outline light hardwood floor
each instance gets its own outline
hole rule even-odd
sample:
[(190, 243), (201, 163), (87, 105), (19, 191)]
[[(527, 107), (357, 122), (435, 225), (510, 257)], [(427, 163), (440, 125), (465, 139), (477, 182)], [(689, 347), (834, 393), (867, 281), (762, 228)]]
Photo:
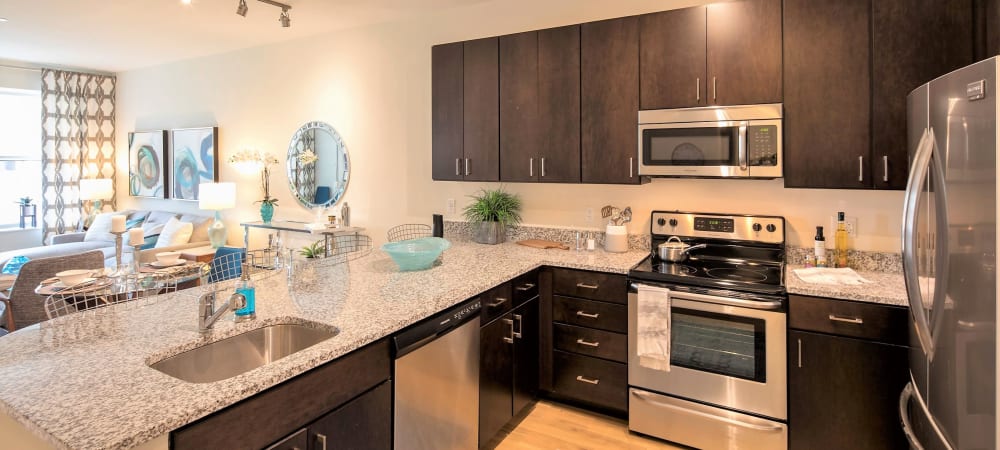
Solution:
[(497, 446), (497, 450), (535, 450), (632, 449), (683, 449), (661, 441), (628, 432), (626, 421), (547, 401), (539, 401), (529, 415)]

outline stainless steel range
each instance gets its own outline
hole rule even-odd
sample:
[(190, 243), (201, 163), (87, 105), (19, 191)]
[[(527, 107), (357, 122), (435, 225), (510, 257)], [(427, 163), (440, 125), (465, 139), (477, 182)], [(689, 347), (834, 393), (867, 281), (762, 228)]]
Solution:
[[(783, 217), (689, 213), (654, 211), (651, 216), (652, 254), (629, 272), (630, 284), (628, 303), (629, 327), (629, 429), (697, 448), (756, 448), (779, 449), (787, 446), (786, 381), (786, 294), (784, 281), (785, 225)], [(662, 301), (669, 301), (669, 332), (638, 334), (640, 320), (649, 323), (648, 315), (639, 316), (640, 290), (646, 292), (645, 285), (668, 290), (651, 305), (662, 307)], [(638, 339), (646, 339), (645, 347), (670, 348), (663, 360), (669, 360), (669, 372), (640, 363)], [(657, 250), (661, 244), (677, 246), (677, 238), (692, 247), (682, 262), (661, 261)], [(643, 299), (648, 310), (651, 299)]]

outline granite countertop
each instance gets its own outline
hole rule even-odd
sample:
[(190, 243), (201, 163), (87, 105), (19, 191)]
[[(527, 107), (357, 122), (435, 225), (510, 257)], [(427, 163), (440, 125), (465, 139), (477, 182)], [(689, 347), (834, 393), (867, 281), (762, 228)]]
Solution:
[[(143, 303), (115, 305), (101, 314), (85, 314), (59, 323), (31, 326), (0, 339), (0, 410), (55, 447), (79, 449), (130, 448), (157, 437), (388, 335), (543, 264), (624, 274), (649, 253), (645, 250), (619, 253), (540, 250), (510, 243), (493, 246), (455, 241), (442, 257), (443, 263), (428, 271), (401, 273), (387, 255), (375, 249), (370, 255), (347, 264), (323, 266), (308, 264), (298, 270), (291, 289), (283, 272), (257, 282), (257, 320), (236, 325), (231, 319), (221, 319), (207, 335), (198, 334), (196, 314), (197, 294), (183, 291)], [(199, 384), (183, 382), (149, 368), (147, 364), (192, 348), (268, 324), (309, 322), (339, 328), (338, 336), (265, 366), (223, 381)]]
[(796, 294), (866, 302), (906, 307), (908, 302), (903, 275), (899, 273), (863, 271), (856, 271), (860, 276), (872, 282), (856, 286), (812, 284), (804, 282), (794, 274), (793, 270), (804, 267), (799, 265), (787, 265), (785, 277), (786, 289), (789, 294)]

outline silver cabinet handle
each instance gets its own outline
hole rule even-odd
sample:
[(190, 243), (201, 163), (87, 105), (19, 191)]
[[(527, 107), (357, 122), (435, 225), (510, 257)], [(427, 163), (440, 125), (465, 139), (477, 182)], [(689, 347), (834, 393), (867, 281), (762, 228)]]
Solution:
[(498, 307), (504, 304), (507, 300), (506, 298), (499, 297), (492, 303), (488, 303), (487, 306), (491, 308), (493, 308)]
[(465, 175), (470, 175), (470, 163), (468, 158), (465, 158)]
[(863, 156), (859, 156), (858, 158), (859, 164), (859, 174), (858, 181), (862, 183), (864, 179), (863, 174)]
[(600, 381), (599, 379), (589, 379), (579, 374), (576, 378), (577, 381), (594, 385), (598, 385)]
[(595, 290), (599, 288), (599, 284), (586, 284), (581, 282), (576, 284), (576, 287)]
[(713, 89), (713, 101), (716, 100), (717, 100), (717, 79), (716, 77), (712, 77)]
[(576, 340), (576, 344), (592, 347), (599, 347), (599, 342), (588, 342), (581, 338)]
[(582, 317), (594, 319), (596, 319), (599, 317), (599, 313), (590, 314), (586, 313), (583, 311), (577, 311), (576, 315)]
[(696, 77), (696, 101), (700, 103), (700, 77)]
[(523, 326), (523, 320), (522, 316), (518, 314), (513, 314), (513, 318), (517, 325), (516, 332), (512, 326), (512, 336), (515, 338), (522, 338)]
[(529, 158), (529, 176), (534, 178), (533, 169), (534, 158)]
[(797, 364), (798, 368), (802, 368), (802, 343), (801, 339), (797, 339), (798, 348), (797, 359)]
[(863, 319), (856, 317), (844, 317), (838, 316), (834, 314), (830, 314), (828, 317), (830, 321), (840, 322), (847, 323), (856, 324), (860, 325), (863, 324)]
[(888, 172), (888, 159), (887, 155), (883, 155), (883, 179), (884, 183), (889, 181)]
[(510, 327), (510, 337), (506, 336), (503, 339), (504, 342), (513, 344), (512, 343), (514, 342), (513, 338), (514, 334), (514, 321), (511, 319), (502, 319), (504, 323), (508, 324)]
[(318, 443), (320, 444), (321, 448), (321, 450), (327, 450), (327, 438), (325, 435), (317, 433), (316, 435)]
[(455, 172), (456, 176), (461, 176), (460, 163), (461, 158), (456, 158), (455, 161)]
[(633, 178), (633, 157), (630, 157), (629, 160), (629, 178)]
[(535, 287), (536, 285), (532, 283), (526, 283), (523, 285), (519, 286), (515, 288), (515, 290), (520, 291), (527, 291)]
[(544, 177), (546, 176), (545, 163), (545, 159), (543, 156), (541, 159), (541, 176)]

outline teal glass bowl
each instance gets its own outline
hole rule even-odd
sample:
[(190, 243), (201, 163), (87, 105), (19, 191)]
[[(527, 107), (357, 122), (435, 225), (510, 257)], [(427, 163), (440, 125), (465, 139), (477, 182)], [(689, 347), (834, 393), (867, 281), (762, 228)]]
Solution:
[(382, 245), (381, 249), (390, 255), (390, 256), (399, 267), (401, 271), (412, 271), (425, 270), (431, 268), (436, 260), (442, 252), (450, 247), (450, 242), (446, 239), (435, 237), (422, 238), (386, 243)]

